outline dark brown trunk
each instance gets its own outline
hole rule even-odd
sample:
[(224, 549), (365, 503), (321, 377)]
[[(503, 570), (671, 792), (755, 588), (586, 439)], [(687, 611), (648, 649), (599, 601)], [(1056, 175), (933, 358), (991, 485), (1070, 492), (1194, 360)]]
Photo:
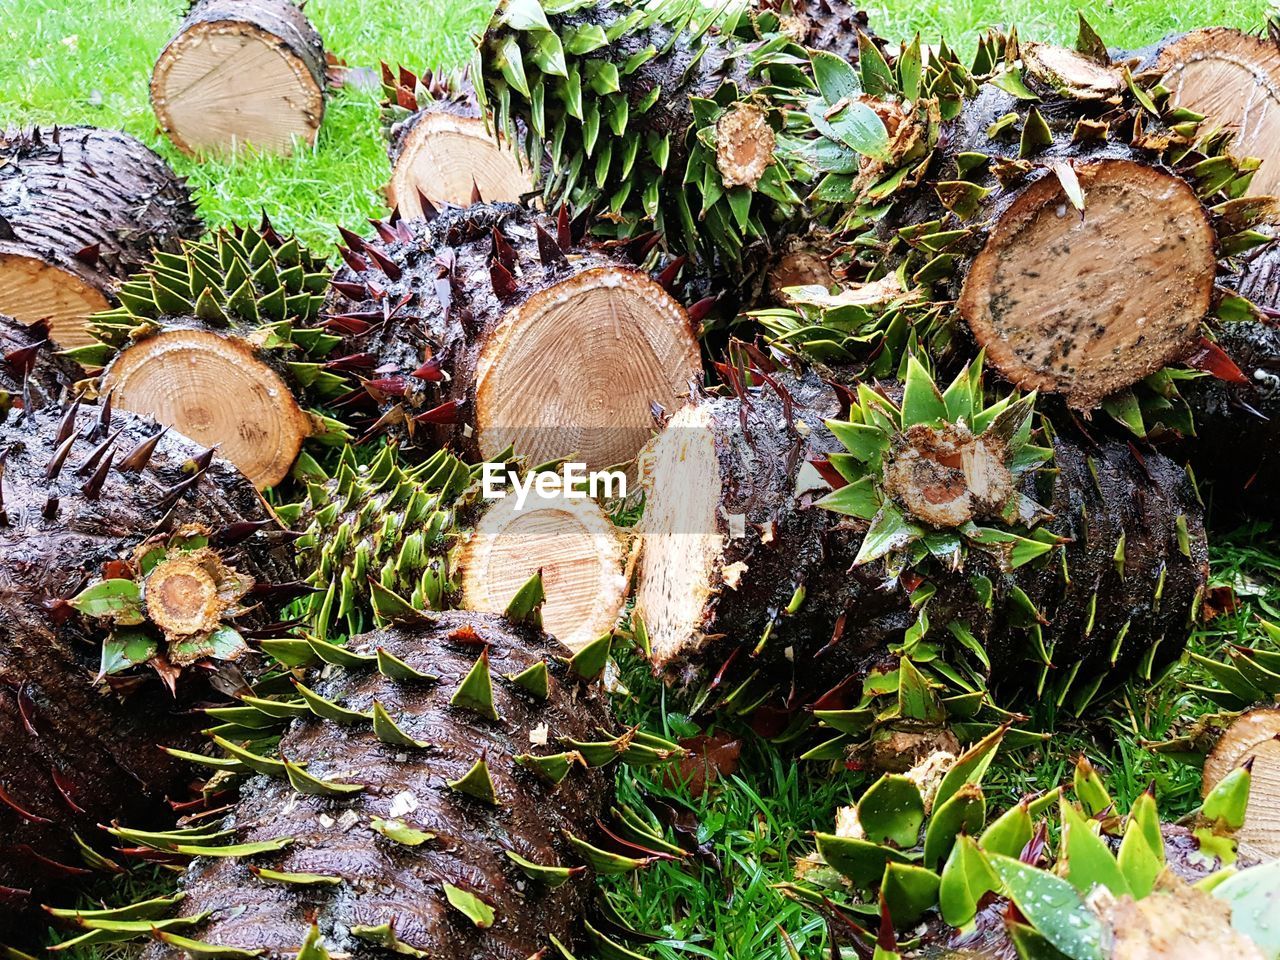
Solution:
[[(192, 471), (204, 451), (174, 433), (161, 437), (149, 455), (129, 456), (160, 428), (131, 414), (87, 407), (66, 413), (53, 406), (27, 411), (0, 427), (3, 502), (0, 533), (0, 739), (0, 886), (32, 890), (35, 899), (80, 878), (86, 867), (73, 841), (73, 832), (104, 851), (97, 825), (123, 818), (132, 823), (160, 825), (174, 816), (164, 805), (165, 798), (184, 799), (191, 772), (159, 750), (159, 745), (189, 743), (202, 719), (189, 708), (213, 692), (204, 680), (181, 680), (176, 701), (162, 683), (139, 668), (97, 680), (105, 631), (100, 620), (85, 619), (63, 603), (96, 579), (124, 574), (103, 569), (130, 560), (134, 548), (150, 535), (196, 523), (241, 541), (238, 546), (216, 548), (232, 565), (264, 586), (295, 579), (289, 552), (270, 531), (271, 515), (255, 491), (228, 463), (213, 459), (194, 481)], [(246, 617), (245, 625), (261, 625), (272, 617), (261, 610)]]
[(203, 230), (186, 186), (160, 157), (129, 135), (117, 131), (77, 126), (69, 127), (38, 127), (0, 134), (0, 153), (9, 159), (0, 169), (0, 311), (27, 322), (49, 318), (54, 339), (63, 349), (91, 342), (84, 323), (89, 314), (115, 303), (115, 286), (150, 259), (154, 249), (175, 251), (180, 239), (197, 236)]
[(195, 3), (158, 59), (151, 79), (151, 100), (161, 127), (183, 153), (194, 154), (249, 144), (279, 152), (289, 152), (295, 135), (313, 144), (323, 116), (326, 85), (326, 61), (322, 40), (301, 9), (289, 0), (201, 0)]
[[(928, 607), (932, 641), (942, 642), (952, 621), (965, 625), (988, 652), (993, 685), (1003, 693), (1067, 697), (1069, 691), (1095, 693), (1099, 685), (1142, 664), (1162, 665), (1177, 655), (1208, 568), (1201, 510), (1181, 468), (1156, 452), (1140, 454), (1125, 443), (1062, 429), (1053, 439), (1056, 468), (1029, 479), (1025, 492), (1053, 514), (1046, 527), (1066, 540), (1064, 547), (1013, 571), (1002, 571), (989, 556), (971, 548), (960, 572), (929, 561), (895, 579), (880, 561), (854, 566), (866, 526), (813, 505), (829, 488), (808, 462), (842, 450), (822, 421), (840, 415), (838, 394), (810, 374), (798, 380), (776, 377), (790, 398), (791, 413), (768, 385), (746, 399), (706, 398), (676, 415), (649, 451), (636, 610), (647, 632), (656, 668), (680, 684), (731, 696), (735, 710), (763, 703), (799, 710), (884, 662), (889, 644), (899, 644), (917, 616), (907, 594), (926, 582), (938, 588)], [(1021, 590), (1043, 617), (1043, 655), (1034, 635), (1036, 628), (1014, 599)], [(689, 474), (664, 473), (659, 465), (664, 442), (673, 456)], [(973, 585), (978, 576), (991, 581), (991, 603), (984, 606)], [(725, 537), (724, 544), (699, 555), (699, 534)], [(688, 596), (684, 619), (667, 611)], [(673, 506), (678, 504), (685, 527), (672, 527)], [(696, 509), (708, 490), (707, 511)], [(860, 687), (847, 684), (854, 700)]]
[(563, 218), (558, 223), (507, 203), (443, 211), (434, 221), (399, 222), (382, 241), (355, 238), (336, 277), (329, 306), (329, 329), (351, 333), (347, 352), (372, 354), (377, 374), (364, 388), (381, 413), (372, 432), (391, 430), (428, 450), (448, 442), (467, 459), (495, 456), (510, 444), (532, 464), (572, 455), (596, 469), (628, 461), (651, 434), (653, 405), (670, 408), (701, 373), (695, 329), (683, 307), (664, 289), (665, 277), (655, 280), (627, 259), (627, 250), (584, 245)]
[(50, 331), (47, 321), (26, 324), (0, 314), (0, 424), (10, 414), (26, 405), (24, 395), (34, 390), (29, 402), (37, 406), (47, 402), (57, 403), (70, 392), (80, 372), (76, 364), (58, 355), (49, 337)]
[[(418, 749), (381, 741), (367, 721), (344, 727), (312, 717), (296, 722), (280, 743), (279, 755), (326, 781), (364, 785), (360, 792), (336, 798), (299, 794), (285, 780), (258, 777), (249, 782), (227, 822), (237, 844), (291, 837), (287, 850), (248, 858), (197, 860), (184, 878), (183, 916), (213, 910), (210, 920), (189, 934), (207, 943), (279, 953), (295, 951), (316, 923), (326, 949), (359, 959), (383, 954), (359, 929), (389, 925), (401, 946), (433, 956), (526, 960), (558, 941), (569, 948), (578, 940), (595, 885), (590, 872), (578, 872), (557, 888), (527, 877), (506, 854), (510, 852), (540, 865), (574, 867), (583, 861), (566, 836), (593, 839), (595, 819), (606, 815), (613, 789), (604, 771), (577, 766), (555, 787), (515, 758), (560, 752), (562, 739), (597, 740), (610, 722), (602, 690), (577, 679), (559, 658), (565, 651), (538, 630), (498, 617), (450, 611), (419, 625), (395, 627), (354, 638), (354, 649), (389, 653), (431, 679), (392, 679), (371, 667), (343, 669), (316, 686), (318, 694), (365, 714), (379, 704), (406, 735), (431, 743)], [(487, 658), (498, 721), (451, 702), (463, 679), (475, 669), (479, 657)], [(481, 899), (493, 912), (492, 925), (482, 929), (446, 901), (445, 884)], [(484, 761), (497, 799), (490, 802), (450, 787)], [(550, 673), (550, 692), (545, 701), (507, 679), (543, 663)], [(256, 870), (329, 877), (337, 885), (293, 886), (254, 877)], [(432, 837), (411, 846), (374, 832), (374, 821), (390, 821)], [(178, 956), (180, 951), (160, 946), (150, 956)]]

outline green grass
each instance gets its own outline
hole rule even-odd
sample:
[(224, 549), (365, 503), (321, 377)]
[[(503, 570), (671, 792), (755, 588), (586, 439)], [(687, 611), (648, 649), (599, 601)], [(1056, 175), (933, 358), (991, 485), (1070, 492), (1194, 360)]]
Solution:
[[(288, 159), (242, 154), (200, 164), (180, 155), (157, 133), (147, 98), (149, 68), (176, 24), (183, 0), (0, 0), (0, 123), (61, 122), (123, 127), (160, 151), (196, 188), (202, 212), (211, 225), (257, 219), (263, 209), (280, 226), (321, 244), (334, 241), (338, 222), (359, 230), (367, 217), (386, 213), (381, 190), (389, 171), (373, 94), (342, 90), (331, 100), (318, 144)], [(830, 828), (836, 806), (855, 800), (863, 775), (798, 762), (738, 729), (745, 743), (739, 771), (703, 798), (652, 774), (621, 782), (624, 797), (644, 788), (651, 798), (678, 811), (701, 853), (684, 865), (664, 864), (612, 884), (618, 909), (629, 922), (662, 938), (644, 949), (662, 960), (697, 957), (739, 960), (787, 960), (786, 936), (804, 958), (826, 957), (826, 931), (816, 916), (783, 898), (774, 886), (789, 879), (794, 858), (810, 850), (810, 831)], [(1143, 749), (1142, 741), (1162, 739), (1208, 706), (1181, 686), (1193, 673), (1184, 661), (1153, 688), (1130, 687), (1084, 722), (1065, 720), (1050, 744), (997, 764), (988, 779), (1002, 802), (1066, 780), (1074, 757), (1083, 752), (1106, 771), (1109, 785), (1123, 806), (1154, 780), (1166, 813), (1179, 814), (1196, 805), (1199, 787), (1197, 770)], [(1113, 45), (1134, 49), (1169, 32), (1209, 24), (1259, 26), (1265, 6), (1263, 0), (1139, 0), (1071, 5), (1035, 0), (929, 0), (871, 8), (874, 29), (892, 38), (920, 30), (927, 40), (959, 36), (995, 22), (1017, 22), (1024, 36), (1065, 41), (1073, 35), (1078, 7)], [(489, 12), (484, 0), (311, 0), (308, 10), (331, 51), (354, 65), (375, 65), (379, 59), (415, 67), (458, 65), (466, 56), (468, 36), (482, 26)], [(1280, 550), (1268, 529), (1254, 527), (1221, 537), (1214, 549), (1214, 582), (1232, 584), (1245, 602), (1241, 612), (1216, 619), (1192, 636), (1191, 648), (1212, 653), (1228, 640), (1248, 638), (1253, 615), (1280, 616)], [(633, 663), (624, 673), (633, 693), (619, 704), (625, 718), (682, 736), (690, 722), (665, 704), (661, 689)], [(139, 876), (130, 882), (141, 891), (152, 881)]]
[[(157, 130), (147, 94), (151, 66), (177, 24), (185, 0), (0, 0), (0, 123), (86, 123), (124, 128), (162, 153), (196, 188), (202, 213), (211, 225), (256, 220), (265, 209), (274, 222), (314, 243), (333, 243), (338, 223), (360, 230), (366, 218), (386, 213), (382, 189), (390, 171), (379, 131), (375, 95), (366, 92), (343, 90), (331, 99), (317, 145), (285, 160), (244, 151), (237, 156), (199, 162), (180, 155)], [(1035, 0), (931, 0), (918, 4), (897, 0), (886, 7), (872, 6), (873, 27), (888, 38), (919, 30), (930, 41), (943, 32), (955, 38), (997, 22), (1017, 23), (1029, 37), (1064, 40), (1074, 35), (1076, 6), (1117, 46), (1135, 47), (1150, 43), (1168, 32), (1211, 23), (1250, 26), (1260, 24), (1266, 0), (1197, 0), (1176, 4), (1153, 0), (1071, 5)], [(333, 53), (354, 65), (375, 66), (380, 59), (413, 67), (456, 67), (466, 59), (470, 36), (483, 27), (493, 0), (311, 0), (306, 10)]]

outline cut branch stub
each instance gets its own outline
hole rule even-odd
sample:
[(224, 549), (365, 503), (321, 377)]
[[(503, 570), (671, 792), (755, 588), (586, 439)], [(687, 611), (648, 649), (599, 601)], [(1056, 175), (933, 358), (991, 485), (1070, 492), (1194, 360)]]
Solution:
[(500, 612), (526, 581), (541, 569), (546, 597), (542, 610), (543, 627), (574, 653), (614, 627), (622, 611), (626, 590), (622, 540), (611, 521), (593, 500), (564, 497), (542, 498), (531, 492), (530, 499), (518, 508), (513, 493), (495, 502), (481, 517), (462, 546), (456, 562), (461, 571), (461, 605), (467, 609)]
[(297, 457), (303, 441), (314, 432), (311, 417), (302, 410), (288, 384), (246, 342), (203, 330), (174, 328), (140, 340), (121, 351), (105, 372), (101, 390), (110, 392), (120, 408), (152, 416), (198, 442), (218, 446), (221, 455), (235, 464), (260, 490), (277, 484), (286, 476)]
[(992, 365), (1019, 387), (1062, 394), (1073, 407), (1089, 410), (1103, 398), (1188, 355), (1199, 340), (1201, 322), (1210, 308), (1216, 268), (1214, 229), (1193, 190), (1181, 179), (1129, 160), (1099, 160), (1075, 164), (1075, 173), (1085, 198), (1085, 210), (1077, 212), (1058, 178), (1048, 174), (1026, 187), (996, 219), (986, 242), (967, 274), (957, 306)]
[(151, 79), (151, 100), (161, 127), (181, 151), (192, 155), (250, 145), (273, 152), (290, 153), (296, 139), (313, 145), (325, 110), (325, 58), (321, 39), (298, 6), (287, 0), (202, 0), (194, 6), (156, 62)]
[(25, 322), (48, 320), (53, 340), (63, 349), (92, 344), (85, 318), (114, 304), (116, 283), (151, 258), (153, 249), (174, 251), (180, 239), (203, 232), (187, 187), (159, 156), (128, 134), (89, 127), (41, 127), (0, 135), (0, 153), (9, 161), (0, 166), (0, 312)]
[(1246, 762), (1252, 761), (1251, 782), (1247, 815), (1243, 826), (1236, 834), (1242, 854), (1274, 859), (1280, 858), (1280, 707), (1263, 706), (1245, 712), (1223, 734), (1205, 760), (1203, 775), (1203, 790), (1206, 795), (1225, 777)]
[(1218, 27), (1189, 32), (1159, 45), (1152, 68), (1161, 75), (1161, 83), (1171, 91), (1173, 103), (1206, 116), (1213, 124), (1225, 126), (1236, 134), (1231, 148), (1238, 156), (1255, 156), (1265, 160), (1250, 184), (1249, 192), (1259, 195), (1280, 194), (1280, 45), (1270, 38), (1251, 35), (1235, 29)]

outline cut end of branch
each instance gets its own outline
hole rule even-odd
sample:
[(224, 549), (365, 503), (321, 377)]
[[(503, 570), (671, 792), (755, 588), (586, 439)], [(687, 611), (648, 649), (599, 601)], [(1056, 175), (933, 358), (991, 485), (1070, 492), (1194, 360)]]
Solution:
[(780, 304), (787, 303), (782, 291), (790, 287), (817, 286), (829, 290), (836, 281), (825, 259), (814, 251), (806, 249), (798, 249), (783, 255), (768, 273), (769, 290), (774, 301)]
[(716, 583), (724, 577), (735, 579), (735, 572), (721, 571), (724, 537), (720, 531), (718, 514), (723, 483), (708, 407), (699, 404), (678, 411), (642, 455), (642, 477), (646, 498), (636, 590), (635, 614), (643, 620), (650, 641), (652, 661), (659, 667), (695, 653), (702, 640), (702, 623)]
[(885, 489), (917, 519), (936, 528), (955, 528), (973, 520), (997, 517), (1014, 492), (1015, 482), (1007, 463), (1009, 450), (1000, 439), (986, 435), (974, 437), (964, 425), (946, 424), (937, 429), (918, 423), (897, 439), (885, 471)]
[(979, 344), (986, 347), (988, 362), (1019, 387), (1062, 394), (1074, 408), (1090, 409), (1107, 396), (1190, 354), (1199, 339), (1201, 322), (1210, 307), (1216, 266), (1214, 229), (1193, 190), (1182, 179), (1142, 164), (1126, 160), (1102, 160), (1074, 166), (1088, 205), (1082, 214), (1074, 208), (1056, 176), (1045, 176), (1028, 186), (998, 219), (966, 277), (958, 305)]
[(669, 409), (700, 374), (700, 355), (687, 312), (657, 283), (639, 271), (618, 267), (595, 267), (543, 289), (506, 314), (481, 352), (477, 365), (476, 434), (482, 456), (494, 457), (511, 444), (534, 464), (568, 456), (596, 471), (631, 461), (653, 432), (653, 403)]
[(1265, 706), (1246, 711), (1226, 730), (1205, 759), (1203, 774), (1203, 789), (1206, 796), (1221, 780), (1248, 761), (1252, 760), (1250, 793), (1244, 825), (1236, 834), (1242, 852), (1270, 859), (1280, 858), (1280, 738), (1280, 707)]
[(1024, 43), (1020, 49), (1025, 68), (1032, 77), (1061, 94), (1080, 100), (1105, 100), (1120, 95), (1126, 83), (1120, 71), (1110, 66), (1101, 64), (1085, 55), (1065, 47), (1038, 43)]
[(1225, 27), (1191, 31), (1162, 48), (1154, 67), (1163, 74), (1161, 83), (1171, 91), (1171, 103), (1205, 115), (1214, 126), (1223, 126), (1236, 132), (1231, 151), (1237, 155), (1259, 157), (1264, 161), (1251, 182), (1249, 192), (1256, 195), (1274, 195), (1280, 190), (1280, 47), (1270, 40)]
[(543, 628), (575, 653), (615, 626), (622, 611), (625, 593), (623, 545), (612, 523), (593, 500), (564, 497), (538, 498), (533, 492), (520, 510), (513, 494), (497, 501), (488, 509), (462, 547), (457, 562), (461, 569), (462, 606), (470, 610), (498, 612), (533, 574), (541, 569), (546, 599), (542, 609)]
[(26, 323), (47, 319), (50, 327), (50, 336), (61, 350), (91, 345), (97, 342), (87, 330), (87, 317), (110, 308), (110, 304), (102, 291), (76, 274), (34, 257), (16, 253), (0, 253), (0, 312)]
[(103, 379), (103, 391), (112, 391), (116, 407), (149, 416), (206, 446), (218, 446), (219, 455), (235, 464), (260, 490), (276, 484), (286, 476), (312, 426), (309, 416), (300, 408), (286, 382), (244, 343), (205, 331), (180, 329), (161, 332), (124, 349), (109, 366)]
[(387, 191), (389, 204), (399, 210), (405, 219), (421, 218), (424, 214), (420, 197), (425, 196), (434, 205), (471, 206), (474, 189), (488, 202), (514, 202), (533, 189), (530, 168), (521, 164), (515, 150), (496, 141), (481, 118), (462, 117), (443, 111), (429, 111), (419, 118), (406, 133), (397, 157)]
[(247, 21), (190, 22), (166, 47), (156, 63), (151, 80), (151, 100), (160, 125), (180, 150), (189, 155), (233, 150), (246, 144), (271, 152), (289, 154), (296, 140), (313, 145), (325, 110), (323, 82), (285, 40)]
[(763, 110), (751, 104), (734, 104), (716, 123), (716, 163), (726, 187), (744, 186), (754, 190), (774, 158), (776, 137)]

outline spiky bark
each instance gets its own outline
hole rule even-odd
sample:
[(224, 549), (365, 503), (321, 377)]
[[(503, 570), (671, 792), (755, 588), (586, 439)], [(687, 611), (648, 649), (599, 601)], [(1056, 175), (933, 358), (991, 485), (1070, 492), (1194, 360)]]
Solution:
[[(87, 594), (84, 588), (105, 583), (118, 586), (137, 574), (135, 550), (157, 537), (202, 531), (211, 543), (203, 553), (254, 579), (255, 598), (267, 600), (271, 585), (294, 580), (289, 552), (271, 531), (279, 528), (251, 485), (228, 464), (184, 439), (125, 412), (75, 406), (29, 409), (0, 427), (0, 569), (0, 680), (7, 691), (0, 714), (0, 836), (0, 887), (41, 891), (67, 883), (105, 864), (83, 857), (73, 834), (97, 846), (96, 825), (120, 817), (155, 826), (165, 822), (165, 798), (183, 799), (187, 772), (155, 747), (189, 742), (198, 724), (189, 711), (191, 702), (212, 695), (207, 683), (179, 680), (150, 617), (137, 608), (110, 607), (100, 588)], [(234, 621), (246, 629), (266, 623), (261, 609)], [(146, 659), (180, 695), (179, 701), (141, 665)], [(28, 903), (26, 894), (13, 894), (18, 906)]]
[[(294, 954), (315, 926), (321, 948), (357, 958), (379, 956), (387, 949), (414, 956), (482, 956), (499, 960), (522, 960), (546, 950), (568, 953), (592, 934), (593, 871), (620, 872), (643, 867), (651, 856), (631, 827), (626, 855), (592, 846), (604, 842), (595, 822), (609, 814), (612, 784), (601, 768), (613, 761), (653, 762), (665, 752), (642, 744), (634, 732), (602, 743), (610, 719), (598, 678), (608, 648), (574, 659), (525, 617), (449, 612), (354, 638), (348, 655), (360, 658), (291, 702), (303, 711), (279, 742), (279, 759), (237, 751), (265, 774), (248, 782), (222, 829), (209, 826), (191, 853), (208, 850), (185, 874), (180, 914), (199, 918), (174, 932), (213, 949)], [(150, 956), (178, 956), (184, 942), (155, 945)], [(149, 841), (160, 849), (182, 840), (176, 835)]]
[(1143, 53), (1139, 69), (1159, 77), (1161, 85), (1171, 91), (1171, 101), (1178, 106), (1206, 115), (1214, 123), (1226, 126), (1233, 134), (1232, 148), (1238, 155), (1258, 157), (1264, 161), (1251, 183), (1249, 192), (1258, 195), (1280, 194), (1280, 164), (1276, 163), (1280, 124), (1275, 115), (1280, 106), (1280, 37), (1274, 24), (1261, 36), (1226, 27), (1210, 27), (1167, 38)]
[(153, 249), (174, 251), (179, 241), (203, 232), (187, 187), (161, 158), (127, 133), (84, 126), (16, 129), (0, 135), (0, 153), (9, 159), (0, 169), (0, 311), (27, 322), (49, 319), (54, 341), (64, 348), (87, 344), (86, 317), (115, 303), (116, 285), (152, 257)]
[(418, 76), (401, 66), (394, 74), (384, 62), (382, 66), (383, 95), (382, 116), (393, 173), (386, 189), (388, 204), (407, 220), (422, 217), (427, 210), (450, 204), (463, 207), (478, 202), (514, 202), (533, 190), (532, 171), (513, 148), (504, 144), (481, 108), (469, 78), (464, 75), (435, 75), (429, 70)]
[[(29, 402), (37, 406), (45, 402), (57, 402), (69, 393), (80, 372), (76, 364), (55, 353), (55, 348), (49, 338), (49, 324), (43, 320), (29, 325), (0, 314), (0, 424), (16, 410), (25, 406)], [(33, 386), (38, 395), (29, 394)]]
[(467, 460), (491, 459), (511, 445), (532, 464), (571, 455), (597, 469), (629, 460), (650, 435), (653, 404), (670, 408), (701, 370), (691, 315), (666, 291), (681, 266), (673, 262), (654, 279), (632, 264), (648, 256), (656, 237), (614, 248), (584, 244), (562, 212), (558, 222), (505, 203), (444, 211), (435, 220), (380, 224), (378, 241), (346, 234), (345, 265), (335, 276), (326, 324), (331, 331), (348, 334), (347, 352), (370, 356), (377, 375), (363, 383), (380, 414), (369, 433), (389, 430), (428, 451), (446, 443)]
[[(1202, 320), (1213, 313), (1218, 251), (1233, 255), (1265, 240), (1239, 206), (1256, 164), (1227, 155), (1227, 137), (1194, 113), (1172, 107), (1164, 90), (1131, 78), (1124, 65), (1111, 63), (1093, 31), (1083, 24), (1078, 50), (1019, 42), (1015, 34), (984, 38), (973, 67), (960, 66), (946, 49), (923, 65), (918, 44), (905, 49), (891, 65), (871, 46), (859, 64), (868, 97), (832, 114), (840, 84), (827, 78), (825, 95), (809, 113), (821, 137), (801, 152), (830, 173), (813, 196), (847, 206), (847, 276), (853, 289), (896, 272), (918, 304), (910, 316), (953, 301), (989, 362), (1016, 385), (1062, 394), (1072, 406), (1088, 410), (1101, 404), (1138, 433), (1144, 433), (1142, 415), (1181, 413), (1173, 386), (1163, 381), (1135, 397), (1127, 389), (1193, 355), (1200, 342)], [(883, 133), (851, 136), (850, 121), (878, 130)], [(1157, 224), (1144, 213), (1154, 203), (1164, 212)], [(1064, 275), (1074, 284), (1068, 297), (1061, 294)]]
[(184, 243), (178, 253), (162, 253), (119, 289), (120, 307), (92, 318), (94, 343), (71, 352), (82, 363), (106, 367), (98, 390), (124, 409), (152, 416), (199, 442), (218, 445), (220, 454), (235, 463), (260, 489), (278, 484), (289, 474), (307, 438), (330, 442), (343, 438), (341, 425), (304, 406), (331, 400), (349, 387), (344, 371), (361, 368), (367, 358), (330, 356), (341, 340), (315, 325), (329, 278), (327, 265), (292, 238), (281, 238), (266, 221), (259, 229), (221, 230), (208, 241)]
[(860, 46), (859, 33), (874, 36), (869, 27), (869, 17), (865, 11), (845, 0), (762, 0), (752, 6), (751, 17), (758, 35), (762, 38), (779, 34), (790, 38), (807, 49), (831, 53), (850, 63), (856, 63)]
[[(642, 524), (636, 610), (657, 668), (687, 684), (711, 687), (738, 709), (766, 702), (795, 709), (821, 701), (841, 703), (890, 648), (911, 650), (922, 639), (964, 660), (980, 646), (997, 688), (1032, 691), (1083, 708), (1106, 680), (1136, 666), (1147, 671), (1175, 656), (1207, 570), (1201, 510), (1181, 469), (1157, 453), (1137, 455), (1123, 443), (1061, 431), (1052, 434), (1053, 473), (998, 476), (1016, 462), (996, 441), (972, 447), (962, 431), (926, 437), (916, 427), (885, 442), (896, 452), (877, 475), (834, 491), (809, 461), (817, 461), (833, 483), (852, 461), (822, 421), (840, 421), (840, 396), (811, 373), (798, 381), (775, 372), (774, 382), (740, 398), (705, 398), (674, 416), (645, 457), (646, 514)], [(831, 509), (872, 521), (838, 520), (816, 503), (825, 494)], [(979, 466), (928, 472), (933, 459)], [(1021, 491), (1014, 524), (999, 518)], [(999, 487), (1002, 506), (983, 500)]]
[(500, 129), (539, 167), (544, 153), (550, 154), (550, 173), (541, 177), (544, 196), (551, 207), (567, 202), (576, 215), (592, 207), (611, 214), (602, 227), (622, 238), (655, 227), (679, 251), (714, 265), (719, 259), (738, 266), (749, 243), (773, 234), (803, 207), (793, 181), (801, 172), (775, 149), (786, 106), (812, 84), (793, 56), (804, 52), (775, 34), (768, 43), (735, 43), (729, 30), (718, 32), (707, 11), (679, 0), (645, 8), (625, 2), (563, 5), (549, 14), (538, 0), (513, 0), (500, 6), (481, 42), (472, 74)]
[(321, 38), (300, 8), (289, 0), (197, 0), (157, 60), (151, 77), (150, 96), (160, 126), (179, 149), (188, 154), (232, 150), (244, 145), (281, 153), (291, 152), (296, 138), (313, 145), (325, 111), (326, 61)]

